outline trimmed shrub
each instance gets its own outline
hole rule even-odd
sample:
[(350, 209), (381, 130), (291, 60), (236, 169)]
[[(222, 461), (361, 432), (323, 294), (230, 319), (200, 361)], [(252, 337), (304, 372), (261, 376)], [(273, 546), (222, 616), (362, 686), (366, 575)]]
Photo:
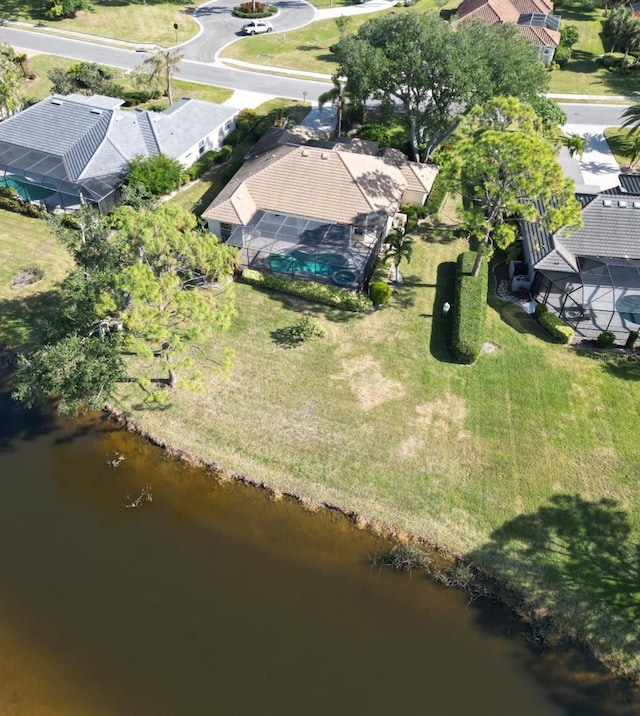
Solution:
[(407, 223), (405, 227), (405, 232), (409, 234), (416, 230), (418, 219), (429, 217), (430, 213), (426, 205), (414, 204), (401, 205), (400, 211), (407, 215)]
[(538, 316), (538, 322), (554, 339), (561, 343), (567, 344), (574, 338), (574, 330), (557, 316), (552, 313), (547, 311)]
[(217, 158), (217, 153), (213, 151), (208, 151), (200, 157), (193, 165), (186, 169), (184, 173), (188, 178), (188, 180), (196, 179), (200, 177), (215, 165)]
[(22, 199), (15, 190), (9, 187), (0, 187), (0, 209), (2, 209), (33, 218), (37, 218), (41, 217), (43, 213), (43, 209)]
[(469, 364), (474, 363), (480, 354), (484, 339), (488, 284), (488, 261), (483, 259), (478, 276), (473, 277), (471, 273), (476, 257), (476, 252), (468, 251), (459, 255), (457, 262), (456, 296), (454, 306), (454, 319), (452, 345), (453, 352), (457, 360), (462, 363)]
[(233, 152), (233, 147), (228, 144), (224, 144), (217, 152), (215, 158), (215, 162), (218, 164), (224, 163), (226, 161), (230, 158)]
[(535, 316), (538, 317), (543, 314), (548, 312), (548, 308), (546, 304), (538, 303), (535, 308)]
[(245, 268), (242, 273), (242, 280), (250, 284), (260, 286), (284, 293), (301, 297), (307, 300), (328, 305), (345, 310), (356, 312), (363, 312), (371, 307), (371, 302), (366, 296), (352, 292), (347, 289), (319, 283), (295, 280), (270, 274), (265, 274)]
[(435, 217), (441, 209), (447, 194), (447, 185), (442, 174), (439, 173), (436, 177), (434, 183), (425, 203), (425, 210), (427, 216)]
[(242, 18), (257, 19), (269, 17), (277, 13), (278, 9), (275, 5), (270, 5), (266, 3), (256, 0), (255, 5), (255, 10), (252, 2), (245, 2), (240, 5), (233, 8), (232, 12), (234, 15)]
[(601, 58), (601, 61), (604, 67), (608, 69), (621, 66), (624, 55), (623, 53), (618, 53), (613, 52), (609, 53), (605, 53)]
[(556, 64), (561, 67), (568, 63), (572, 56), (571, 48), (560, 44), (557, 48), (554, 54), (554, 58), (553, 59)]
[(375, 306), (386, 304), (389, 301), (392, 294), (392, 288), (384, 281), (375, 281), (370, 284), (369, 292), (369, 296)]
[(625, 347), (630, 350), (633, 349), (638, 338), (639, 332), (637, 331), (631, 331), (628, 336), (625, 343)]
[(596, 345), (600, 348), (609, 348), (613, 346), (615, 342), (616, 338), (615, 334), (610, 331), (604, 331), (599, 334), (596, 340)]

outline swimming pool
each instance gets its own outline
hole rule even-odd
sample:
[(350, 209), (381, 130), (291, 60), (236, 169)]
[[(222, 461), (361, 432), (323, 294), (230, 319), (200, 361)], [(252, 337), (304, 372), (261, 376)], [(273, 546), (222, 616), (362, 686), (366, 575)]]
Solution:
[(54, 190), (43, 187), (12, 177), (6, 177), (0, 181), (0, 188), (5, 186), (15, 190), (21, 199), (28, 201), (42, 201), (53, 194)]
[(283, 273), (309, 273), (327, 278), (330, 278), (334, 272), (347, 266), (348, 262), (346, 258), (337, 254), (310, 254), (297, 250), (293, 250), (290, 254), (284, 255), (272, 255), (267, 258), (266, 263), (272, 271)]

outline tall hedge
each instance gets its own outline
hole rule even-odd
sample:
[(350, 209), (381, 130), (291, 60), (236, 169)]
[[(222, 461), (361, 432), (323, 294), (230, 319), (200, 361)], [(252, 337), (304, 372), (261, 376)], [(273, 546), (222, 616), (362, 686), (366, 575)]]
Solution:
[(468, 251), (459, 255), (457, 262), (456, 292), (453, 309), (453, 326), (452, 349), (457, 360), (462, 363), (469, 364), (474, 363), (479, 355), (484, 341), (488, 284), (488, 262), (483, 260), (477, 277), (471, 275), (477, 252)]

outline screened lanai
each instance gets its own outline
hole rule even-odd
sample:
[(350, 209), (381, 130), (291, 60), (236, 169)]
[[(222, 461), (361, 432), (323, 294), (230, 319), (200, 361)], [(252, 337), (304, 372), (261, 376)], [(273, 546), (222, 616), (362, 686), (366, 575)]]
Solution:
[(640, 330), (640, 261), (619, 260), (611, 259), (601, 261), (583, 257), (579, 262), (579, 273), (541, 272), (537, 295), (538, 299), (551, 307), (585, 339), (594, 339), (604, 330), (612, 331), (620, 339), (625, 339), (629, 332)]
[(258, 210), (248, 225), (235, 227), (226, 243), (241, 249), (242, 266), (264, 272), (283, 274), (295, 279), (307, 279), (352, 288), (362, 288), (372, 269), (380, 249), (385, 227), (384, 217), (373, 214), (356, 227), (270, 211)]

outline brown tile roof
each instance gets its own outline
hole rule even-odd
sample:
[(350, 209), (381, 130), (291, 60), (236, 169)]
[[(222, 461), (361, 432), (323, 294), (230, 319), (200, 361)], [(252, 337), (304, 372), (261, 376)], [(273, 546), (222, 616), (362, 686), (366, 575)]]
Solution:
[(456, 15), (458, 21), (463, 21), (471, 18), (476, 19), (481, 19), (492, 24), (503, 22), (517, 23), (520, 14), (513, 5), (510, 0), (463, 0), (462, 4), (457, 8)]
[(520, 14), (528, 14), (535, 13), (548, 14), (552, 13), (554, 8), (553, 3), (549, 0), (511, 0), (512, 4)]
[[(257, 209), (262, 209), (345, 224), (354, 224), (358, 216), (380, 210), (390, 215), (396, 211), (408, 182), (407, 169), (394, 160), (341, 150), (337, 151), (309, 146), (279, 146), (271, 153), (247, 161), (202, 215), (204, 217), (235, 224), (247, 224)], [(408, 169), (413, 173), (411, 181), (420, 183), (428, 175), (427, 171)], [(420, 184), (425, 192), (431, 187)], [(404, 164), (411, 166), (405, 157)]]
[(550, 30), (545, 28), (530, 26), (518, 25), (517, 29), (531, 44), (546, 47), (550, 46), (557, 47), (560, 41), (560, 34), (558, 31)]

